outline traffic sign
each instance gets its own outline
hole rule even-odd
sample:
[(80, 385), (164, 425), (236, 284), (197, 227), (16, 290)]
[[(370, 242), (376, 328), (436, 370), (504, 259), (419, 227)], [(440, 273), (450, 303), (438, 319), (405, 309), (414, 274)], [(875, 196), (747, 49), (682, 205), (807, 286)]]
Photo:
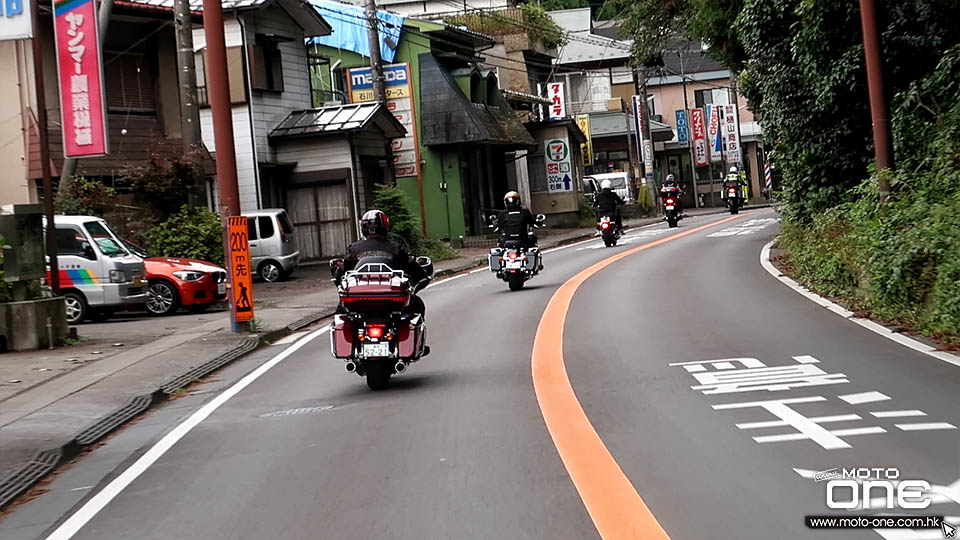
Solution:
[(229, 220), (229, 263), (231, 279), (231, 304), (235, 322), (247, 322), (253, 319), (252, 272), (250, 266), (249, 244), (247, 218), (243, 216), (231, 216)]

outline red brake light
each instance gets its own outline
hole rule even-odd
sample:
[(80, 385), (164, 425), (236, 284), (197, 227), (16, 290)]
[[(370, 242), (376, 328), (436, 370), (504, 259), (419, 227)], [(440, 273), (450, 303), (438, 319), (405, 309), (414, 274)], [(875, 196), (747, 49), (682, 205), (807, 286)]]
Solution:
[(367, 327), (367, 335), (372, 338), (382, 338), (384, 331), (384, 326), (377, 326), (371, 325)]
[(671, 198), (668, 198), (666, 201), (667, 204), (669, 205), (673, 205), (675, 201)]
[(517, 259), (518, 257), (518, 253), (516, 252), (510, 252), (507, 256), (511, 259)]
[(602, 228), (605, 229), (609, 228), (609, 222), (602, 222), (601, 225)]

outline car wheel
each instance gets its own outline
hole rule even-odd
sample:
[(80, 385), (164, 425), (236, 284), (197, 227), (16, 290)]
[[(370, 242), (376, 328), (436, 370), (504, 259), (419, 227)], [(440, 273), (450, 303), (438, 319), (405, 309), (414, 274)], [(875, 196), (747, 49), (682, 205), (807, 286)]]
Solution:
[(168, 281), (158, 279), (149, 282), (147, 303), (146, 306), (148, 311), (153, 315), (163, 316), (175, 313), (179, 307), (180, 303), (179, 294), (174, 286)]
[(64, 297), (66, 306), (66, 316), (68, 324), (77, 324), (83, 321), (87, 312), (87, 304), (82, 294), (73, 291), (64, 293)]
[(271, 261), (264, 261), (259, 268), (259, 276), (264, 282), (273, 283), (281, 280), (283, 276), (283, 270), (278, 263)]

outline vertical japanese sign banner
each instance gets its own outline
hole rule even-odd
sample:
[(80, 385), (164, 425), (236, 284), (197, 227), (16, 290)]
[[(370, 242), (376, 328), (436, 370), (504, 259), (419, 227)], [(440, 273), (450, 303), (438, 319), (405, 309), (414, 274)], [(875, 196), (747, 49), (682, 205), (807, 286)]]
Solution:
[(685, 110), (676, 110), (677, 139), (679, 143), (688, 143), (688, 136), (687, 113)]
[[(411, 87), (408, 63), (384, 65), (385, 87), (387, 100), (386, 107), (406, 129), (405, 136), (391, 141), (395, 174), (397, 178), (419, 176), (419, 153), (416, 129), (415, 110)], [(350, 97), (352, 103), (373, 102), (376, 98), (373, 88), (372, 70), (368, 67), (349, 69), (348, 74)]]
[(709, 164), (709, 160), (707, 146), (707, 137), (704, 114), (704, 110), (701, 108), (691, 109), (691, 120), (693, 132), (693, 145), (694, 157), (696, 166), (705, 166)]
[(593, 165), (594, 161), (593, 149), (590, 128), (590, 119), (589, 115), (585, 114), (576, 116), (576, 121), (581, 131), (586, 137), (588, 141), (580, 146), (581, 163), (585, 166)]
[(234, 322), (247, 322), (253, 319), (252, 274), (251, 275), (247, 217), (241, 216), (231, 216), (228, 221), (229, 227), (229, 266), (231, 274), (231, 304), (234, 314)]
[(54, 19), (61, 115), (65, 157), (81, 157), (102, 155), (108, 153), (105, 109), (103, 67), (99, 42), (96, 4), (94, 0), (60, 0), (54, 2)]
[(741, 161), (741, 152), (738, 125), (739, 127), (738, 110), (738, 106), (734, 104), (724, 105), (725, 117), (725, 129), (724, 134), (727, 148), (726, 157), (728, 163), (734, 163), (739, 164)]
[(567, 139), (555, 139), (546, 141), (544, 149), (544, 160), (546, 168), (548, 192), (569, 192), (574, 190), (573, 173), (569, 145)]
[(28, 39), (33, 37), (32, 8), (31, 0), (4, 0), (0, 5), (0, 41), (19, 39)]
[(635, 95), (632, 98), (632, 110), (634, 118), (634, 132), (637, 149), (637, 155), (638, 161), (646, 164), (644, 157), (643, 133), (642, 128), (643, 124), (642, 109), (639, 96)]
[(548, 99), (552, 102), (549, 106), (549, 120), (560, 120), (566, 118), (565, 100), (564, 93), (564, 84), (553, 82), (547, 84), (548, 90)]
[(720, 162), (723, 158), (723, 138), (721, 135), (721, 120), (723, 113), (723, 109), (722, 105), (707, 105), (706, 109), (708, 138), (710, 150), (710, 161), (715, 162)]

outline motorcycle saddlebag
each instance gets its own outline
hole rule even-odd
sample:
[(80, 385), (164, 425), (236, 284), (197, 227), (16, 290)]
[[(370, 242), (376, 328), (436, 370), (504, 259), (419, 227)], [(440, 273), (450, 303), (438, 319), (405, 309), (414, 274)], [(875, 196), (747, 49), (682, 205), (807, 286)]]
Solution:
[(338, 314), (334, 318), (330, 332), (330, 340), (331, 354), (337, 358), (350, 358), (353, 353), (353, 345), (356, 334), (356, 329), (346, 316)]
[(402, 359), (406, 359), (415, 360), (419, 358), (422, 349), (424, 329), (423, 319), (420, 315), (416, 315), (406, 321), (401, 322), (397, 328), (397, 356)]
[(489, 266), (491, 271), (496, 272), (501, 271), (501, 259), (503, 252), (503, 248), (494, 248), (490, 250), (489, 261)]
[(535, 272), (537, 268), (538, 262), (540, 255), (538, 248), (532, 248), (525, 253), (527, 259), (525, 269), (530, 272)]

